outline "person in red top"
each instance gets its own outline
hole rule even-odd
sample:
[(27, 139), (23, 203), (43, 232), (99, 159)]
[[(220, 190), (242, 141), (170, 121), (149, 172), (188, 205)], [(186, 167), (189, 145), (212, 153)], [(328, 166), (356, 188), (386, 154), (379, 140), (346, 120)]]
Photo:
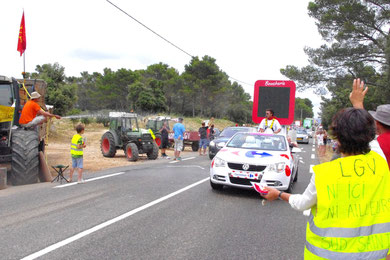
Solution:
[[(386, 105), (381, 105), (377, 107), (376, 111), (369, 111), (375, 120), (376, 126), (376, 131), (378, 135), (377, 140), (381, 149), (385, 155), (390, 169), (390, 104), (384, 104)], [(354, 108), (364, 109), (363, 101), (366, 94), (368, 90), (368, 87), (364, 88), (364, 82), (359, 79), (355, 79), (353, 82), (352, 91), (350, 94), (350, 100)]]
[(47, 121), (47, 117), (56, 117), (57, 119), (61, 119), (60, 115), (55, 115), (45, 111), (41, 109), (41, 108), (38, 103), (38, 99), (42, 96), (37, 92), (32, 92), (31, 95), (31, 100), (28, 101), (24, 106), (19, 120), (19, 124), (24, 127), (33, 127)]

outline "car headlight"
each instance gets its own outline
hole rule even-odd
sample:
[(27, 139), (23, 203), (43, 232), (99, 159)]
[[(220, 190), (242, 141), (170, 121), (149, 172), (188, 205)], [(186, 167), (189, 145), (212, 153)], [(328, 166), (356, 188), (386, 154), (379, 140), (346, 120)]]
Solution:
[(226, 143), (225, 142), (221, 142), (217, 144), (217, 147), (220, 148), (224, 147)]
[(215, 157), (214, 160), (214, 166), (217, 167), (225, 167), (226, 165), (226, 161), (223, 160), (218, 157)]
[(273, 171), (279, 173), (283, 172), (285, 169), (286, 163), (282, 162), (277, 163), (271, 164), (269, 166), (269, 171)]
[(214, 141), (210, 141), (209, 145), (211, 146), (215, 146), (215, 142)]

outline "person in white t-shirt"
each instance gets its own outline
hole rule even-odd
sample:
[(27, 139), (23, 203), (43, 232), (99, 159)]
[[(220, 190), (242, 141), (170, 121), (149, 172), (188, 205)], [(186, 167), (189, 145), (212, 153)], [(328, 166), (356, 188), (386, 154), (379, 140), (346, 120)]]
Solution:
[(260, 124), (259, 123), (258, 131), (262, 133), (272, 133), (276, 134), (280, 132), (281, 130), (281, 126), (279, 122), (274, 115), (274, 111), (271, 109), (267, 109), (266, 112), (266, 117), (262, 120)]

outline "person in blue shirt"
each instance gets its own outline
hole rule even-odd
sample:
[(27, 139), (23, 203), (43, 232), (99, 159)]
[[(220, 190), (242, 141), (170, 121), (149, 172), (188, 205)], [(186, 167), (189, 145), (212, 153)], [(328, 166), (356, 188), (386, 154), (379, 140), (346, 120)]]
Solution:
[(173, 126), (174, 136), (174, 156), (175, 156), (173, 160), (181, 160), (180, 153), (182, 151), (183, 147), (184, 144), (183, 144), (185, 128), (183, 124), (182, 125), (183, 119), (184, 118), (178, 118), (178, 123), (177, 123)]

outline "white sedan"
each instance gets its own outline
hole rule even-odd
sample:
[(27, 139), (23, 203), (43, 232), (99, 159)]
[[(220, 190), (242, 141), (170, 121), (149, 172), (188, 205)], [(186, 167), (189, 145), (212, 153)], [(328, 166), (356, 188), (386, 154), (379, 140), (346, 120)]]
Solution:
[(211, 163), (210, 172), (210, 184), (213, 189), (222, 189), (224, 185), (241, 188), (252, 189), (251, 181), (275, 188), (279, 190), (286, 190), (291, 193), (294, 183), (298, 178), (298, 157), (294, 152), (300, 152), (300, 148), (290, 148), (285, 135), (280, 135), (257, 133), (236, 133), (216, 155)]

